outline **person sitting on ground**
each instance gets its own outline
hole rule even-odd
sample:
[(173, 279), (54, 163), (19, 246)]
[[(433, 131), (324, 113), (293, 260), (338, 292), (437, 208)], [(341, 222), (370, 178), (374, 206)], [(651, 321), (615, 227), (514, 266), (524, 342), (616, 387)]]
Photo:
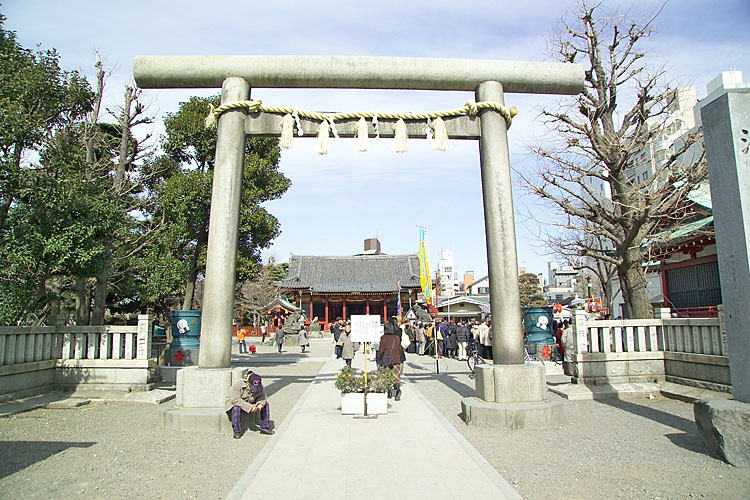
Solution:
[(242, 379), (234, 383), (231, 387), (225, 402), (225, 411), (230, 415), (235, 439), (240, 438), (242, 434), (241, 421), (241, 412), (252, 413), (259, 411), (261, 420), (260, 429), (261, 434), (271, 435), (275, 433), (270, 428), (270, 410), (266, 396), (263, 388), (261, 376), (251, 371), (248, 371), (243, 374)]

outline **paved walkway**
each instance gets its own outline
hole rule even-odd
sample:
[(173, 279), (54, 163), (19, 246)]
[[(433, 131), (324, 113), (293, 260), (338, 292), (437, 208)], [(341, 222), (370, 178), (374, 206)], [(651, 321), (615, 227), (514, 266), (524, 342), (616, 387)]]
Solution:
[[(414, 387), (405, 380), (402, 401), (389, 401), (388, 414), (372, 419), (360, 419), (340, 415), (340, 393), (334, 387), (336, 373), (343, 365), (342, 361), (331, 357), (274, 435), (227, 497), (228, 500), (248, 499), (355, 499), (359, 500), (408, 499), (423, 498), (432, 500), (451, 499), (521, 499), (519, 495), (496, 471), (445, 419)], [(364, 364), (363, 354), (358, 352), (353, 365), (361, 369)]]

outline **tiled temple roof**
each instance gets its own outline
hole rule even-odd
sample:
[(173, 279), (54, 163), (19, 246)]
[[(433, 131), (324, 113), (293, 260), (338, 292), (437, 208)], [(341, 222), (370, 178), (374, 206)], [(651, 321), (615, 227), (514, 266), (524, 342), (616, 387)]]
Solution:
[(266, 312), (271, 310), (278, 306), (285, 309), (289, 311), (301, 311), (302, 309), (296, 306), (287, 300), (283, 297), (277, 296), (268, 304), (261, 309), (261, 311)]
[(319, 293), (373, 292), (397, 292), (397, 283), (401, 282), (401, 287), (407, 289), (420, 289), (419, 264), (417, 254), (412, 255), (370, 255), (348, 256), (291, 256), (289, 263), (288, 277), (279, 282), (280, 288), (288, 290), (306, 290)]

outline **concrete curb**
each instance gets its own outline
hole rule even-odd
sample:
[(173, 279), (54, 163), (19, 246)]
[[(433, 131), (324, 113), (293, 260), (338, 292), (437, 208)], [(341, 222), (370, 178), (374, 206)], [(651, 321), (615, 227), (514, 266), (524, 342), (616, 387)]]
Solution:
[[(410, 386), (425, 405), (442, 424), (447, 431), (459, 444), (482, 470), (487, 476), (499, 489), (507, 500), (523, 500), (523, 498), (497, 471), (440, 412), (417, 388), (416, 384), (409, 382)], [(402, 380), (408, 381), (408, 377), (402, 374)]]
[(553, 393), (567, 400), (589, 400), (622, 399), (648, 398), (659, 394), (659, 384), (653, 383), (625, 383), (592, 385), (572, 384), (548, 385), (548, 390)]
[(330, 358), (321, 368), (316, 376), (287, 415), (281, 425), (277, 428), (275, 433), (261, 450), (245, 472), (225, 498), (228, 500), (240, 500), (246, 492), (254, 478), (271, 453), (284, 432), (289, 426), (296, 414), (302, 406), (312, 390), (314, 386), (323, 382), (321, 374), (325, 373), (329, 363), (335, 361), (335, 357), (332, 354)]
[(698, 388), (674, 383), (666, 382), (660, 386), (661, 395), (665, 397), (678, 400), (687, 403), (692, 404), (702, 400), (719, 400), (724, 399), (728, 400), (733, 398), (731, 393), (720, 392), (711, 390)]

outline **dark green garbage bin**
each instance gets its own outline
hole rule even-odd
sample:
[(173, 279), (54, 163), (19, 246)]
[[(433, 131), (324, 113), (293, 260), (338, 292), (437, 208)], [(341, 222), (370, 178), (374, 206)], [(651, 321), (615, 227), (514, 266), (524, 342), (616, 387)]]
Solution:
[(200, 345), (199, 339), (201, 328), (201, 310), (175, 310), (171, 311), (172, 335), (173, 339), (169, 347), (170, 355), (170, 364), (175, 365), (196, 365), (198, 362), (198, 356)]
[(552, 306), (542, 306), (540, 307), (527, 307), (523, 308), (524, 329), (526, 333), (526, 344), (547, 345), (555, 344), (555, 340), (552, 332), (552, 326), (553, 310)]

